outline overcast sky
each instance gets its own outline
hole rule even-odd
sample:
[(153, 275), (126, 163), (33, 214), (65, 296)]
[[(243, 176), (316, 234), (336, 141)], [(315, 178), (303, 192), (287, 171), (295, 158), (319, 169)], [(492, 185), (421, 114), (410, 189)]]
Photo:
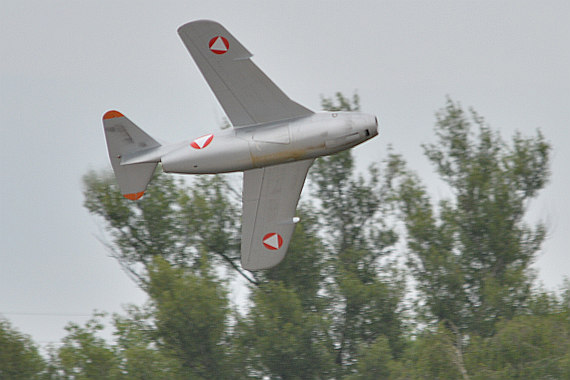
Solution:
[(50, 1), (2, 0), (0, 10), (0, 154), (4, 165), (0, 193), (0, 313), (41, 344), (60, 341), (66, 321), (83, 322), (93, 309), (120, 313), (122, 304), (142, 304), (145, 298), (95, 238), (102, 235), (103, 224), (84, 209), (81, 177), (89, 170), (110, 169), (101, 122), (104, 111), (118, 109), (153, 136), (170, 142), (197, 137), (218, 129), (223, 113), (175, 31), (180, 25), (195, 19), (213, 19), (225, 25), (254, 55), (253, 60), (293, 99), (312, 109), (319, 109), (321, 95), (329, 96), (340, 90), (349, 96), (357, 89), (364, 111), (379, 115), (381, 136), (355, 149), (360, 168), (385, 157), (387, 144), (391, 144), (427, 182), (435, 197), (447, 194), (421, 152), (420, 144), (433, 142), (434, 113), (445, 105), (447, 95), (476, 110), (508, 140), (516, 129), (530, 136), (539, 127), (553, 146), (552, 181), (530, 207), (529, 222), (544, 221), (550, 233), (535, 266), (542, 282), (550, 289), (555, 289), (569, 273), (570, 189), (570, 2), (566, 1), (226, 1)]

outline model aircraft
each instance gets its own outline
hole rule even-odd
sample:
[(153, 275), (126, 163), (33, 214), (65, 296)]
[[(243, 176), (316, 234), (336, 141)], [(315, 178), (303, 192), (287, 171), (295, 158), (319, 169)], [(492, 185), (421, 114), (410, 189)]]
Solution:
[(295, 224), (300, 220), (294, 215), (307, 173), (315, 158), (336, 153), (353, 147), (377, 135), (378, 122), (375, 116), (362, 113), (348, 113), (314, 112), (293, 101), (262, 72), (251, 60), (252, 54), (220, 24), (209, 20), (200, 20), (185, 24), (178, 29), (179, 35), (225, 112), (233, 128), (222, 131), (209, 133), (194, 139), (174, 144), (160, 144), (118, 111), (109, 111), (102, 117), (110, 160), (121, 192), (127, 199), (136, 200), (142, 197), (158, 163), (161, 163), (164, 173), (209, 174), (243, 171), (243, 202), (241, 256), (242, 267), (250, 271), (270, 268), (281, 262), (287, 251)]

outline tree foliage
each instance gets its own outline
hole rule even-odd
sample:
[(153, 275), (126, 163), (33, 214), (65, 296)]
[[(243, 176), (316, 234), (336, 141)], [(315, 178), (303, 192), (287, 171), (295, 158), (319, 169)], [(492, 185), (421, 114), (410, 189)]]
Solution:
[(497, 332), (493, 337), (486, 339), (476, 338), (469, 348), (466, 356), (474, 379), (538, 379), (551, 378), (564, 379), (570, 377), (570, 321), (567, 309), (566, 312), (540, 316), (528, 315), (518, 316), (510, 320), (501, 321), (497, 325)]
[(116, 258), (125, 270), (144, 288), (149, 283), (147, 267), (155, 257), (160, 256), (176, 266), (198, 270), (203, 260), (212, 260), (218, 264), (222, 263), (250, 279), (239, 267), (238, 234), (238, 207), (230, 201), (228, 194), (232, 189), (226, 180), (219, 176), (201, 176), (192, 182), (192, 187), (188, 187), (180, 178), (156, 173), (148, 188), (147, 195), (137, 202), (125, 202), (111, 173), (99, 174), (91, 171), (84, 177), (85, 189), (85, 206), (91, 213), (100, 217), (104, 220), (112, 241), (105, 243), (112, 256)]
[[(387, 159), (370, 167), (365, 173), (358, 173), (350, 151), (318, 159), (311, 170), (298, 212), (301, 222), (297, 224), (287, 256), (279, 266), (252, 274), (239, 266), (240, 195), (230, 179), (220, 176), (199, 177), (189, 182), (157, 172), (144, 198), (134, 203), (124, 200), (110, 174), (91, 172), (85, 176), (85, 208), (102, 219), (107, 233), (104, 245), (149, 296), (144, 306), (129, 306), (124, 315), (113, 315), (114, 340), (102, 339), (103, 315), (96, 315), (84, 325), (70, 324), (61, 346), (52, 350), (45, 366), (32, 343), (0, 323), (0, 342), (8, 336), (22, 354), (14, 366), (26, 366), (47, 379), (245, 379), (513, 379), (570, 377), (570, 280), (559, 294), (536, 290), (531, 265), (545, 237), (545, 228), (541, 224), (531, 225), (523, 219), (529, 203), (548, 182), (550, 146), (540, 133), (528, 138), (516, 133), (507, 144), (475, 111), (465, 112), (459, 104), (450, 100), (437, 114), (434, 143), (424, 145), (424, 153), (449, 191), (449, 196), (435, 203), (427, 188), (400, 155), (389, 152)], [(322, 98), (323, 109), (337, 112), (360, 110), (358, 94), (349, 99), (338, 93), (332, 98)], [(234, 305), (235, 287), (248, 288), (248, 294)], [(4, 344), (0, 344), (0, 373), (6, 369)]]
[(229, 302), (225, 290), (217, 280), (203, 269), (201, 276), (186, 272), (180, 268), (174, 268), (167, 262), (158, 257), (149, 268), (150, 274), (149, 295), (152, 301), (154, 311), (153, 315), (155, 328), (155, 336), (157, 343), (178, 359), (182, 365), (188, 372), (203, 378), (218, 379), (227, 378), (224, 373), (224, 346), (228, 325)]
[(438, 142), (424, 146), (426, 156), (434, 165), (442, 180), (449, 185), (452, 198), (440, 201), (437, 210), (433, 205), (425, 187), (414, 174), (403, 173), (398, 189), (401, 208), (408, 235), (407, 240), (410, 256), (409, 264), (425, 307), (424, 311), (437, 322), (444, 322), (466, 333), (473, 333), (483, 336), (491, 336), (496, 332), (495, 323), (503, 318), (510, 319), (525, 309), (530, 293), (533, 278), (530, 267), (545, 237), (545, 228), (541, 223), (532, 228), (523, 219), (528, 203), (547, 182), (550, 147), (539, 131), (536, 137), (524, 138), (517, 132), (509, 146), (472, 110), (469, 116), (458, 104), (450, 100), (438, 114), (435, 130)]
[(58, 350), (57, 355), (58, 366), (61, 370), (60, 374), (63, 379), (88, 379), (107, 378), (111, 379), (119, 376), (119, 362), (113, 347), (97, 334), (105, 328), (100, 319), (105, 314), (95, 314), (94, 317), (83, 326), (73, 323), (68, 324), (66, 328), (68, 335), (63, 338), (62, 345)]
[[(393, 355), (398, 356), (402, 351), (402, 318), (399, 308), (403, 297), (404, 285), (397, 272), (386, 259), (397, 239), (396, 233), (383, 222), (390, 213), (384, 204), (389, 193), (385, 183), (380, 183), (380, 170), (375, 166), (369, 167), (368, 178), (355, 174), (354, 161), (351, 151), (345, 151), (335, 155), (321, 158), (316, 163), (310, 177), (315, 190), (315, 197), (321, 202), (320, 213), (323, 229), (329, 238), (324, 239), (330, 251), (330, 293), (333, 300), (332, 305), (336, 312), (332, 314), (333, 320), (332, 336), (336, 347), (336, 362), (344, 370), (340, 373), (350, 373), (357, 360), (361, 346), (373, 344), (379, 336), (387, 337)], [(356, 111), (360, 110), (359, 99), (355, 94), (352, 103), (337, 92), (337, 105), (331, 99), (323, 99), (323, 107), (331, 111)]]
[(22, 334), (12, 327), (8, 321), (0, 318), (0, 378), (5, 379), (40, 379), (45, 366), (45, 363), (39, 352), (37, 347), (30, 338)]

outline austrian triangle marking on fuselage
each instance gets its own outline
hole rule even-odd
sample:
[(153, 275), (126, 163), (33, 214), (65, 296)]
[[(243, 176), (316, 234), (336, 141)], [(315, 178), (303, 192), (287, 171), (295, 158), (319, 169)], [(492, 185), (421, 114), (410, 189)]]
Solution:
[(196, 139), (192, 142), (191, 146), (195, 148), (196, 149), (202, 149), (209, 145), (209, 144), (213, 138), (213, 134), (210, 134), (203, 136)]
[(204, 136), (196, 140), (197, 145), (201, 148), (203, 148), (205, 144), (209, 138), (211, 136)]

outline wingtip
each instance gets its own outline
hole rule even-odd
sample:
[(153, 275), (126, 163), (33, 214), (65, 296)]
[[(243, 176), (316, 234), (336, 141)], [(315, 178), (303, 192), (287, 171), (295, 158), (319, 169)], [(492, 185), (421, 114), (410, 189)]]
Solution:
[(137, 200), (141, 198), (144, 194), (144, 191), (142, 191), (142, 192), (126, 194), (123, 194), (123, 198), (124, 197), (130, 200)]
[(200, 19), (196, 20), (193, 20), (186, 23), (182, 25), (178, 28), (178, 32), (181, 29), (189, 27), (192, 25), (201, 24), (214, 24), (221, 25), (216, 21), (208, 19)]
[(111, 110), (111, 111), (106, 112), (103, 117), (103, 120), (115, 118), (119, 117), (123, 117), (125, 116), (121, 113), (115, 110)]

